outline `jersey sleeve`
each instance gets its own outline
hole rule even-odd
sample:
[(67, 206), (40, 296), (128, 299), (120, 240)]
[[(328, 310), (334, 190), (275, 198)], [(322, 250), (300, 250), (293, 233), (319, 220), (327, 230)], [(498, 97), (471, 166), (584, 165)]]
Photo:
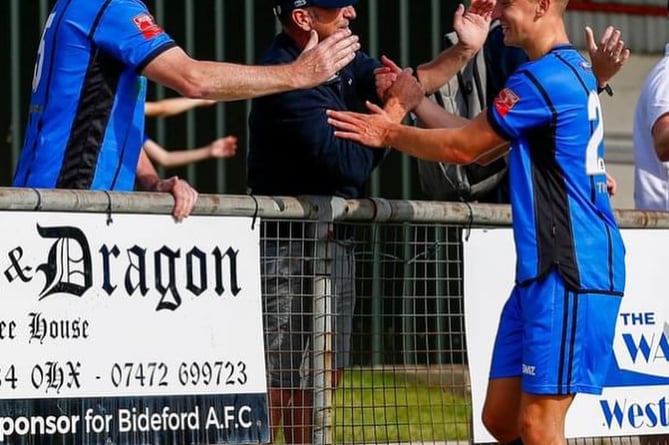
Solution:
[(156, 23), (153, 17), (141, 2), (130, 0), (121, 0), (111, 2), (100, 19), (100, 23), (93, 37), (94, 42), (101, 48), (126, 65), (134, 68), (136, 72), (141, 72), (146, 65), (164, 51), (177, 45), (172, 38)]
[(511, 76), (488, 109), (488, 119), (495, 131), (506, 140), (514, 140), (520, 138), (523, 133), (530, 129), (548, 124), (553, 115), (541, 92), (537, 79), (529, 72), (525, 70), (520, 70)]

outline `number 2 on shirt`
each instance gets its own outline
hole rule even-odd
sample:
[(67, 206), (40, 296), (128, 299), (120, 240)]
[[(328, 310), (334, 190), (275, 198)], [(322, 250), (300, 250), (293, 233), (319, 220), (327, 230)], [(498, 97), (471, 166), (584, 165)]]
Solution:
[(606, 174), (604, 159), (599, 156), (599, 148), (603, 140), (604, 133), (603, 128), (603, 123), (601, 105), (598, 95), (593, 91), (591, 91), (588, 100), (588, 117), (590, 122), (596, 121), (596, 126), (588, 143), (586, 151), (586, 171), (587, 175)]

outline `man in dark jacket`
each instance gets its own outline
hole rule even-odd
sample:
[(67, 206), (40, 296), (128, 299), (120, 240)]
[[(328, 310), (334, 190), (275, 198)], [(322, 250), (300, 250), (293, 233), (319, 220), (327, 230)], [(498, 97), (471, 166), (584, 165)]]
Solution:
[[(385, 156), (385, 151), (374, 151), (358, 144), (345, 142), (335, 137), (327, 122), (325, 111), (328, 107), (343, 110), (362, 110), (366, 100), (380, 103), (375, 91), (374, 70), (380, 63), (359, 51), (354, 61), (325, 83), (314, 88), (273, 95), (253, 101), (250, 117), (250, 149), (248, 159), (248, 178), (251, 193), (263, 195), (321, 195), (355, 199), (363, 197), (368, 178)], [(270, 421), (274, 440), (280, 424), (288, 444), (311, 444), (312, 377), (310, 370), (311, 337), (310, 300), (305, 294), (310, 286), (303, 277), (310, 275), (309, 264), (302, 258), (309, 256), (300, 240), (287, 240), (288, 233), (297, 238), (307, 235), (299, 223), (267, 223), (263, 234), (274, 241), (263, 245), (263, 306), (268, 373)], [(278, 35), (260, 63), (270, 65), (289, 63), (299, 55), (311, 29), (317, 30), (321, 39), (340, 28), (347, 28), (350, 21), (356, 17), (353, 0), (309, 1), (304, 7), (296, 8), (299, 2), (274, 0), (275, 12), (285, 31)], [(332, 303), (335, 359), (332, 367), (341, 368), (347, 365), (349, 341), (354, 303), (354, 269), (352, 243), (343, 228), (338, 228), (339, 240), (331, 245), (334, 263), (330, 277), (336, 290)]]
[[(311, 317), (312, 283), (304, 277), (314, 276), (313, 262), (305, 259), (314, 256), (305, 240), (326, 241), (329, 262), (326, 274), (330, 284), (331, 308), (328, 312), (332, 328), (332, 380), (326, 383), (336, 387), (341, 369), (348, 365), (348, 353), (355, 296), (355, 269), (351, 228), (335, 224), (329, 227), (327, 239), (318, 238), (300, 223), (268, 223), (263, 228), (265, 240), (262, 251), (263, 305), (271, 423), (274, 436), (281, 423), (287, 443), (311, 443), (312, 379)], [(250, 117), (250, 149), (248, 157), (248, 177), (250, 193), (279, 196), (317, 195), (356, 199), (365, 197), (367, 181), (387, 153), (382, 150), (371, 150), (362, 145), (336, 138), (327, 120), (326, 109), (364, 111), (366, 100), (379, 104), (383, 102), (378, 96), (374, 72), (382, 63), (359, 51), (354, 60), (326, 82), (314, 88), (271, 95), (253, 101)], [(272, 42), (261, 63), (269, 65), (290, 63), (297, 57), (308, 40), (311, 31), (315, 29), (321, 41), (341, 29), (348, 29), (350, 22), (356, 18), (355, 0), (273, 0), (275, 14), (282, 24), (283, 31)], [(439, 57), (420, 74), (426, 83), (435, 70), (451, 70), (454, 74), (466, 60), (465, 54), (475, 53), (485, 40), (490, 18), (476, 14), (465, 28), (469, 37), (462, 40), (477, 48), (469, 48), (466, 43)], [(404, 107), (389, 99), (384, 108), (399, 122), (404, 116)], [(466, 14), (461, 8), (455, 17), (462, 23)]]

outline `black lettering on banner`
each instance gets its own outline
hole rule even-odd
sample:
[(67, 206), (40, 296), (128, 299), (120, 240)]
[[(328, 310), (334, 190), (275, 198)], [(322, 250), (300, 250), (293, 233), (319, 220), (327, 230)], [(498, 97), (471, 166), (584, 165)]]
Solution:
[[(92, 270), (90, 248), (84, 233), (78, 228), (68, 226), (44, 228), (37, 224), (37, 231), (42, 238), (57, 239), (49, 251), (47, 262), (37, 267), (37, 270), (43, 272), (46, 278), (46, 283), (40, 295), (40, 300), (57, 293), (67, 293), (81, 297), (92, 285)], [(78, 276), (79, 282), (74, 282)]]
[(237, 256), (239, 252), (234, 250), (230, 246), (223, 255), (218, 247), (212, 252), (215, 258), (216, 287), (215, 290), (220, 297), (225, 292), (225, 288), (223, 284), (223, 260), (226, 256), (229, 261), (229, 265), (230, 273), (229, 273), (231, 289), (233, 296), (237, 296), (242, 289), (238, 286), (237, 273)]
[(69, 361), (63, 365), (58, 362), (52, 361), (48, 361), (41, 364), (36, 364), (33, 368), (31, 374), (31, 380), (32, 384), (35, 389), (44, 389), (46, 393), (53, 389), (56, 393), (60, 393), (63, 386), (70, 388), (74, 387), (79, 388), (81, 387), (79, 379), (81, 372), (80, 373), (81, 362), (74, 363)]
[[(146, 283), (146, 249), (140, 247), (136, 245), (127, 250), (128, 257), (130, 265), (126, 271), (125, 280), (125, 288), (128, 295), (133, 295), (136, 289), (139, 288), (141, 295), (145, 297), (149, 290), (149, 289)], [(137, 272), (138, 281), (135, 285), (132, 280), (132, 273), (133, 269)], [(136, 258), (136, 262), (132, 260)]]
[[(206, 254), (196, 247), (195, 247), (189, 251), (186, 257), (187, 271), (187, 289), (197, 296), (201, 295), (207, 288), (207, 277), (206, 258)], [(195, 260), (197, 260), (199, 267), (199, 285), (194, 284), (194, 276)]]
[[(175, 310), (181, 305), (182, 299), (178, 292), (176, 285), (175, 260), (180, 257), (180, 249), (175, 252), (164, 245), (160, 250), (156, 251), (154, 255), (156, 288), (161, 294), (161, 299), (156, 309), (161, 310), (165, 309), (170, 310)], [(162, 257), (167, 258), (167, 274), (168, 280), (167, 284), (163, 284), (163, 264)], [(173, 300), (168, 300), (168, 290)]]
[(15, 249), (11, 250), (8, 254), (11, 264), (12, 265), (3, 272), (10, 283), (14, 281), (14, 279), (19, 278), (22, 282), (27, 282), (31, 281), (32, 277), (24, 274), (33, 270), (30, 266), (22, 267), (21, 268), (20, 261), (23, 256), (23, 249), (20, 247), (16, 247)]
[(30, 343), (34, 340), (39, 341), (40, 345), (44, 343), (45, 339), (84, 339), (89, 337), (89, 330), (90, 324), (88, 320), (78, 318), (67, 320), (63, 319), (59, 320), (49, 320), (43, 316), (41, 312), (31, 312), (28, 314), (29, 322), (28, 324), (30, 337), (28, 341)]
[(99, 251), (102, 255), (103, 267), (103, 283), (102, 288), (110, 295), (114, 292), (117, 286), (111, 284), (110, 259), (110, 254), (117, 258), (121, 252), (115, 244), (111, 250), (107, 245), (103, 245)]

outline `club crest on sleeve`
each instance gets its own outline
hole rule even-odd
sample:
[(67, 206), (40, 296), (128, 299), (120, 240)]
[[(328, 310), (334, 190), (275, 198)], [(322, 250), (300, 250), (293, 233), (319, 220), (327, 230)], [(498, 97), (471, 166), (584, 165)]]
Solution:
[(154, 18), (150, 14), (146, 13), (142, 13), (134, 17), (133, 21), (146, 40), (151, 39), (164, 32), (162, 28), (156, 24)]
[(502, 117), (506, 117), (506, 116), (520, 99), (518, 95), (514, 91), (509, 88), (505, 88), (499, 93), (494, 102), (497, 111)]

